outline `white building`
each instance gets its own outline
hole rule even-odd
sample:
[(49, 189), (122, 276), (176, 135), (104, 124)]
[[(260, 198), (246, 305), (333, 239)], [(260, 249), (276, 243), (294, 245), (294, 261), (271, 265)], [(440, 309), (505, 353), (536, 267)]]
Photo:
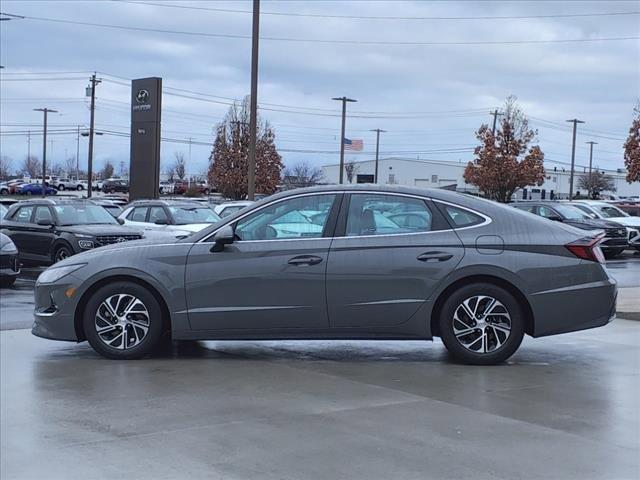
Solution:
[[(477, 187), (465, 182), (463, 175), (467, 162), (462, 160), (458, 162), (434, 160), (423, 160), (394, 157), (380, 159), (378, 167), (378, 184), (394, 184), (420, 187), (445, 188), (462, 192), (478, 193)], [(569, 182), (570, 174), (568, 170), (562, 167), (548, 167), (544, 184), (540, 187), (536, 186), (526, 189), (528, 198), (550, 198), (553, 191), (553, 198), (567, 198), (569, 193)], [(617, 189), (616, 194), (622, 196), (640, 195), (640, 184), (636, 183), (632, 184), (627, 183), (624, 170), (614, 171), (603, 170), (613, 178)], [(364, 160), (357, 163), (356, 171), (352, 180), (353, 183), (374, 183), (375, 160)], [(322, 166), (324, 180), (328, 183), (339, 183), (339, 163)], [(586, 173), (581, 166), (574, 174), (574, 191), (578, 193), (578, 178)], [(521, 191), (517, 193), (517, 198), (523, 198), (525, 192)], [(348, 182), (345, 172), (344, 181)]]

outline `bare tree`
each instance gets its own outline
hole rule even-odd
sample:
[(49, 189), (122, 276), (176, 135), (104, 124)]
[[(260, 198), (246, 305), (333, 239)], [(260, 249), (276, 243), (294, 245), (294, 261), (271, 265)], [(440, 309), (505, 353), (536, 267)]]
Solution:
[(183, 180), (186, 175), (186, 164), (185, 157), (183, 152), (174, 152), (175, 160), (174, 164), (172, 168), (173, 171), (178, 178), (178, 179)]
[(11, 158), (5, 155), (4, 155), (0, 157), (0, 179), (4, 179), (8, 178), (11, 173), (12, 162), (13, 163)]
[(26, 174), (32, 178), (34, 178), (42, 174), (42, 164), (36, 156), (31, 155), (26, 157), (23, 162), (21, 168), (23, 174)]
[(318, 184), (323, 178), (323, 173), (320, 168), (312, 166), (307, 161), (302, 161), (290, 167), (285, 168), (283, 182), (288, 188), (296, 188), (312, 186)]
[(102, 179), (107, 179), (112, 177), (114, 173), (114, 167), (110, 160), (107, 160), (101, 172), (101, 175)]
[(355, 162), (356, 161), (351, 160), (346, 163), (344, 167), (348, 182), (352, 183), (354, 178), (356, 175), (359, 169), (360, 165)]
[(76, 167), (77, 165), (75, 156), (68, 156), (64, 161), (63, 168), (66, 175), (69, 176), (75, 175), (76, 171)]
[(587, 190), (590, 198), (597, 199), (600, 193), (605, 191), (614, 192), (616, 191), (616, 187), (613, 178), (602, 172), (596, 170), (589, 175), (580, 176), (578, 183), (579, 188)]

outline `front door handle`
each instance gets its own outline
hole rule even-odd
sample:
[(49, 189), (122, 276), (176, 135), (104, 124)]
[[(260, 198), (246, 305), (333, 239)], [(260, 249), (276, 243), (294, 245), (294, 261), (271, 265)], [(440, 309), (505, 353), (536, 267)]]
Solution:
[(426, 252), (417, 256), (417, 260), (425, 262), (440, 262), (450, 260), (454, 255), (446, 252), (436, 251), (432, 251), (430, 252)]
[(303, 256), (298, 256), (291, 258), (288, 262), (289, 264), (299, 266), (306, 266), (315, 265), (321, 263), (323, 259), (321, 257), (308, 255), (301, 255)]

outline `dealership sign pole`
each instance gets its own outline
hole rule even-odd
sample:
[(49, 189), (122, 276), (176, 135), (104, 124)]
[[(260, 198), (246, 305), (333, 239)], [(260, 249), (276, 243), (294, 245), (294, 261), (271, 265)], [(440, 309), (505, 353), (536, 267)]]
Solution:
[(130, 200), (140, 199), (159, 198), (160, 166), (162, 79), (157, 77), (150, 78), (134, 79), (132, 83), (131, 99), (130, 174), (129, 180), (130, 190)]

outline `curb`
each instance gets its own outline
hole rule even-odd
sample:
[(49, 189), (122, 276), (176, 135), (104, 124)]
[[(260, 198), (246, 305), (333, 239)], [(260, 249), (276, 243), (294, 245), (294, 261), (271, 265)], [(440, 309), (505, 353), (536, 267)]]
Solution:
[(640, 321), (640, 312), (623, 312), (620, 311), (616, 312), (616, 318), (618, 319), (631, 320)]

